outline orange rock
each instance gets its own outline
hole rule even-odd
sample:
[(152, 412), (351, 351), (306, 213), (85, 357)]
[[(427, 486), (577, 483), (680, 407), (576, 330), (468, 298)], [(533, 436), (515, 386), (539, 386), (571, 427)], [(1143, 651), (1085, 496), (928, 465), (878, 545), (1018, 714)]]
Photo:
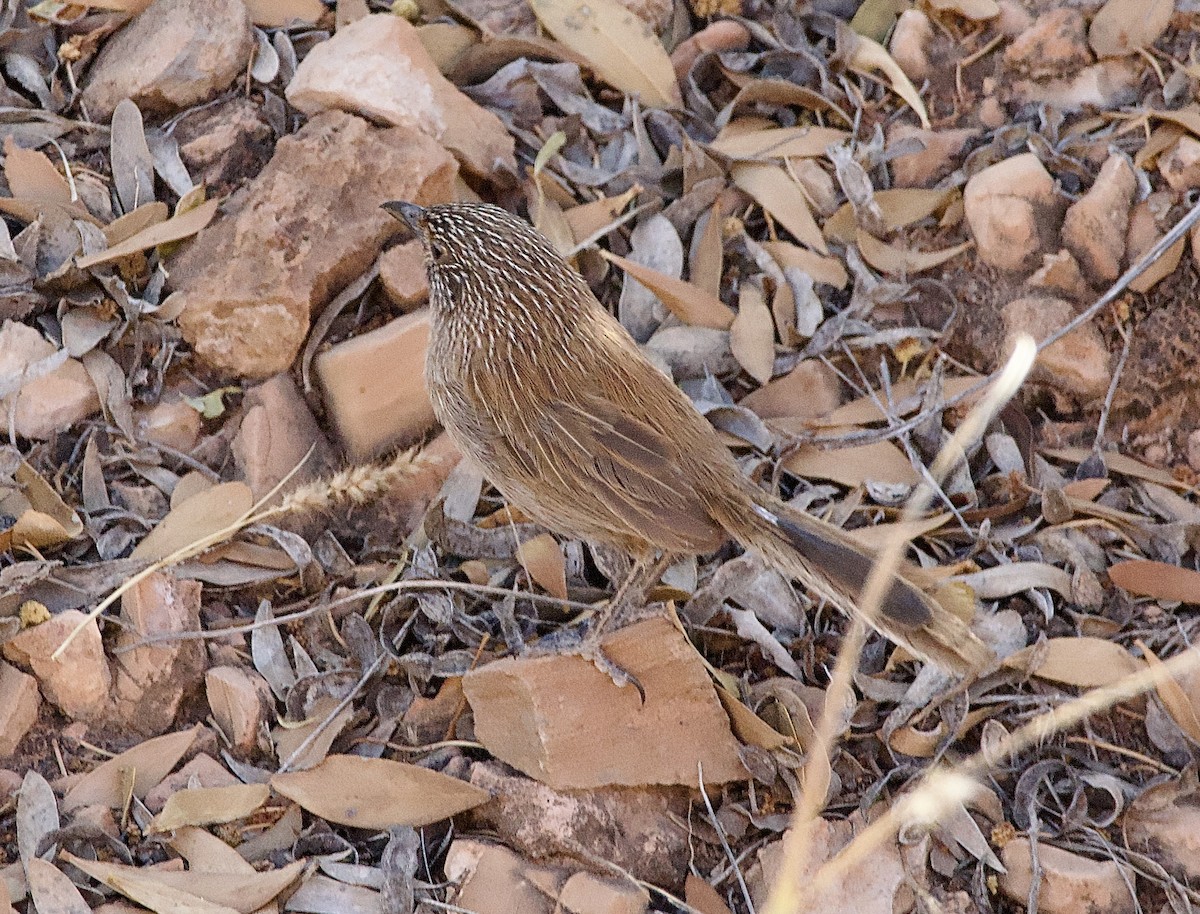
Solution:
[(419, 241), (414, 240), (389, 248), (379, 255), (378, 264), (380, 280), (385, 292), (392, 301), (406, 311), (413, 309), (427, 300), (429, 291), (422, 247)]
[(1124, 156), (1115, 154), (1106, 160), (1092, 187), (1066, 211), (1062, 231), (1062, 241), (1078, 260), (1084, 273), (1100, 283), (1110, 283), (1120, 276), (1131, 209), (1137, 187), (1137, 179), (1132, 166)]
[(969, 180), (964, 193), (965, 215), (976, 241), (980, 258), (990, 265), (1004, 270), (1017, 270), (1029, 264), (1042, 248), (1041, 232), (1056, 204), (1053, 179), (1034, 153), (1025, 153), (1002, 161), (979, 172)]
[(0, 758), (12, 755), (22, 738), (37, 721), (41, 700), (36, 679), (7, 663), (0, 661)]
[(331, 448), (290, 375), (282, 373), (247, 391), (245, 401), (246, 411), (239, 429), (231, 444), (231, 451), (246, 483), (250, 486), (256, 500), (262, 498), (292, 473), (286, 490), (320, 475), (331, 463)]
[(550, 786), (562, 789), (612, 785), (671, 784), (695, 785), (702, 764), (705, 783), (716, 784), (749, 777), (739, 758), (738, 745), (700, 657), (687, 640), (664, 618), (654, 618), (625, 627), (605, 638), (605, 652), (612, 661), (638, 679), (646, 693), (644, 703), (634, 687), (618, 687), (592, 663), (577, 656), (549, 655), (500, 660), (468, 672), (462, 686), (474, 713), (476, 738), (496, 757)]
[(88, 720), (101, 716), (108, 707), (111, 674), (98, 627), (94, 621), (88, 622), (57, 661), (50, 656), (87, 617), (77, 610), (69, 610), (55, 615), (47, 621), (25, 629), (3, 645), (3, 656), (15, 663), (30, 668), (38, 680), (45, 697), (69, 718)]
[[(1138, 909), (1131, 891), (1135, 876), (1131, 871), (1112, 860), (1091, 860), (1040, 841), (1037, 852), (1040, 879), (1038, 910), (1051, 914), (1131, 914)], [(1005, 895), (1021, 905), (1028, 903), (1033, 867), (1029, 838), (1020, 837), (1006, 843), (999, 856), (1007, 871), (999, 877), (1000, 886)]]
[(397, 442), (415, 440), (432, 426), (435, 421), (424, 378), (424, 363), (429, 335), (429, 317), (427, 308), (399, 318), (382, 327), (336, 345), (319, 356), (316, 361), (316, 371), (324, 393), (328, 412), (340, 439), (354, 458), (360, 458), (372, 455)]

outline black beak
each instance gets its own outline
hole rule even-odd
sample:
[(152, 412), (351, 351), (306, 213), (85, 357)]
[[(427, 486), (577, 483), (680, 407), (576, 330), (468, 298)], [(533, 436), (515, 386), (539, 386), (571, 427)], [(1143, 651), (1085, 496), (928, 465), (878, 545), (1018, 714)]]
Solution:
[(394, 217), (408, 225), (411, 230), (419, 237), (423, 235), (423, 229), (422, 225), (425, 208), (411, 203), (400, 201), (389, 201), (380, 205)]

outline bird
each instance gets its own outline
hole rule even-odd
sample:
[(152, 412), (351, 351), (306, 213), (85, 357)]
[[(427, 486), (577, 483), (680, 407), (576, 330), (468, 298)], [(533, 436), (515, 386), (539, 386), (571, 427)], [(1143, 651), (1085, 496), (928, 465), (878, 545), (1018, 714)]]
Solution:
[(593, 624), (590, 657), (604, 668), (597, 638), (638, 600), (644, 599), (666, 568), (683, 556), (710, 554), (733, 540), (844, 613), (859, 613), (875, 629), (917, 657), (959, 677), (982, 671), (993, 662), (993, 652), (969, 627), (975, 601), (959, 588), (935, 588), (914, 565), (902, 565), (878, 611), (865, 615), (857, 602), (875, 556), (840, 528), (789, 505), (747, 478), (713, 427), (669, 377), (654, 365), (553, 244), (525, 220), (493, 204), (460, 202), (428, 205), (393, 200), (381, 206), (409, 227), (422, 246), (429, 287), (430, 333), (424, 373), (434, 414), (454, 442), (510, 504), (554, 533), (623, 549), (633, 560), (633, 569)]

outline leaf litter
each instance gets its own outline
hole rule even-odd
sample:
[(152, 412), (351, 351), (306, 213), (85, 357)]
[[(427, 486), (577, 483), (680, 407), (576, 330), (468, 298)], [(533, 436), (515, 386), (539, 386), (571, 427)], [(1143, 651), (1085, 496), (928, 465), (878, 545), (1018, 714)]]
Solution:
[[(245, 58), (191, 102), (134, 83), (96, 118), (105, 48), (149, 19), (144, 2), (5, 8), (0, 365), (7, 443), (1, 451), (5, 724), (12, 857), (2, 871), (16, 910), (85, 911), (120, 895), (149, 910), (364, 910), (484, 897), (503, 907), (519, 890), (477, 835), (498, 834), (525, 867), (557, 866), (539, 903), (572, 897), (562, 880), (605, 860), (706, 912), (760, 910), (780, 884), (776, 842), (805, 793), (819, 794), (822, 827), (804, 835), (815, 855), (853, 851), (856, 831), (899, 807), (924, 767), (992, 751), (1037, 715), (1133, 677), (1159, 677), (1146, 697), (1124, 700), (992, 764), (986, 786), (934, 826), (906, 822), (886, 851), (939, 904), (1026, 905), (1031, 844), (1126, 867), (1112, 910), (1196, 900), (1182, 843), (1191, 826), (1200, 675), (1179, 668), (1194, 640), (1197, 570), (1194, 260), (1180, 240), (1085, 325), (1043, 351), (1036, 373), (920, 519), (904, 521), (900, 509), (1021, 329), (1045, 338), (1069, 318), (1034, 327), (1030, 314), (1079, 314), (1183, 218), (1200, 180), (1191, 12), (1114, 0), (1086, 12), (984, 2), (803, 7), (779, 3), (460, 2), (380, 13), (364, 4), (260, 0), (248, 5)], [(624, 557), (537, 529), (481, 483), (450, 474), (456, 456), (436, 444), (330, 475), (342, 421), (332, 398), (205, 361), (181, 318), (172, 268), (205, 229), (240, 217), (241, 197), (305, 123), (284, 94), (309, 53), (365, 14), (410, 17), (415, 39), (475, 104), (421, 117), (483, 117), (514, 141), (516, 167), (460, 180), (454, 193), (527, 211), (715, 425), (752, 478), (880, 549), (903, 529), (925, 574), (966, 594), (1003, 663), (958, 689), (876, 638), (867, 643), (828, 758), (815, 740), (845, 624), (801, 590), (726, 550), (673, 569), (658, 590), (714, 691), (673, 698), (676, 723), (625, 753), (639, 761), (699, 751), (682, 734), (719, 710), (745, 770), (682, 812), (694, 841), (687, 855), (641, 854), (499, 789), (500, 777), (535, 788), (540, 769), (516, 750), (585, 743), (586, 721), (552, 711), (636, 696), (575, 686), (574, 673), (522, 652), (611, 593), (628, 571)], [(83, 617), (117, 586), (160, 569), (202, 588), (192, 629), (127, 630), (129, 614)], [(158, 733), (143, 732), (168, 690), (150, 691), (140, 712), (124, 705), (127, 650), (173, 651), (178, 638), (203, 638), (206, 658)], [(609, 820), (635, 831), (648, 803), (667, 803), (646, 828), (666, 847), (679, 816), (662, 797), (687, 786), (544, 793), (539, 803), (609, 803)], [(335, 348), (403, 318), (380, 269), (330, 323), (322, 345)], [(841, 882), (842, 902), (855, 909), (910, 910), (913, 900), (879, 865), (879, 879)], [(1136, 179), (1128, 202), (1096, 215), (1087, 202), (1109, 158), (1127, 159)], [(988, 177), (1029, 149), (1053, 178), (1042, 197)], [(231, 23), (196, 32), (182, 13), (147, 42), (235, 45)], [(61, 673), (50, 655), (71, 634), (93, 667)], [(483, 705), (475, 681), (504, 670), (509, 706)], [(1041, 857), (1044, 908), (1070, 876), (1053, 855)], [(466, 886), (443, 888), (446, 854), (476, 858)], [(304, 304), (305, 315), (365, 274), (357, 264)], [(603, 784), (584, 752), (554, 776)], [(112, 691), (107, 713), (84, 713), (83, 682)], [(431, 432), (420, 417), (385, 434), (410, 443)], [(339, 227), (349, 238), (367, 217), (344, 211)], [(988, 200), (1013, 217), (998, 236)]]

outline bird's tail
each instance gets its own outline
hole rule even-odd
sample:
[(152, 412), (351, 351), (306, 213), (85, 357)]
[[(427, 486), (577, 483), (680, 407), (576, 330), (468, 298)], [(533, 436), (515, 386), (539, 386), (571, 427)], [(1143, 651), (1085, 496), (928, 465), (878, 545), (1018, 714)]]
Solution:
[(859, 605), (859, 597), (875, 559), (872, 553), (840, 529), (781, 502), (746, 481), (754, 511), (746, 511), (744, 501), (730, 507), (729, 515), (719, 520), (744, 547), (756, 551), (781, 572), (801, 582), (806, 587), (847, 614), (858, 613), (877, 630), (918, 657), (960, 676), (980, 672), (995, 662), (994, 654), (971, 630), (969, 624), (975, 610), (973, 594), (952, 585), (926, 589), (918, 584), (920, 569), (903, 566), (878, 610), (867, 615)]

